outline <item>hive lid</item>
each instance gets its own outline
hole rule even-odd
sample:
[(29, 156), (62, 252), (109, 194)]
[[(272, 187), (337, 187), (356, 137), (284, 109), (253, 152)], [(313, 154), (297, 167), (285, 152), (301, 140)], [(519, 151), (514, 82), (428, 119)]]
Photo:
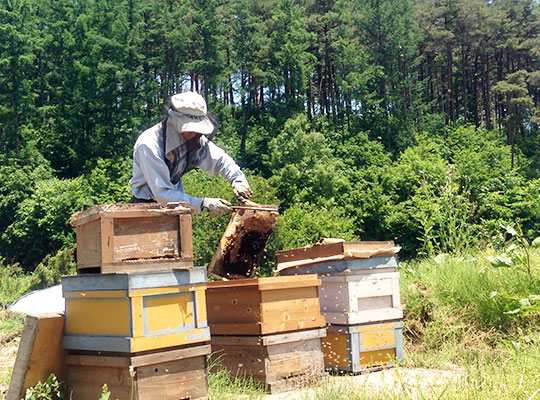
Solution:
[(396, 254), (400, 251), (401, 247), (395, 246), (394, 241), (367, 241), (349, 242), (337, 239), (326, 239), (321, 242), (300, 248), (280, 251), (276, 252), (277, 262), (277, 272), (281, 271), (285, 269), (321, 262), (335, 260), (357, 258), (369, 258), (381, 255), (392, 255)]
[(75, 227), (103, 217), (126, 218), (135, 218), (150, 217), (169, 216), (190, 214), (191, 210), (188, 203), (183, 202), (181, 203), (169, 203), (164, 208), (158, 203), (138, 203), (116, 204), (97, 205), (76, 213), (71, 216), (71, 225)]
[(217, 290), (226, 288), (231, 289), (244, 289), (249, 288), (263, 291), (264, 290), (274, 290), (296, 288), (318, 286), (322, 285), (316, 274), (310, 274), (306, 275), (284, 276), (259, 278), (251, 278), (228, 281), (223, 281), (207, 282), (207, 291)]
[(206, 283), (206, 268), (202, 267), (189, 267), (187, 268), (158, 271), (108, 274), (86, 274), (62, 277), (62, 289), (64, 294), (68, 292), (107, 291), (108, 290), (132, 290), (165, 287), (184, 286), (194, 284)]

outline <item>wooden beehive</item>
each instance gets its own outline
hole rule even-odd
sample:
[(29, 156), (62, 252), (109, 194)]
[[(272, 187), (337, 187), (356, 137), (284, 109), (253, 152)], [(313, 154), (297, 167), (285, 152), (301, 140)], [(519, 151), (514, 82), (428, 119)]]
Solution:
[(162, 208), (157, 202), (147, 204), (125, 204), (96, 206), (74, 215), (71, 222), (76, 229), (77, 243), (77, 264), (80, 271), (100, 272), (104, 273), (154, 270), (193, 266), (193, 253), (191, 211), (185, 203), (185, 207)]
[(370, 272), (343, 274), (331, 274), (321, 276), (322, 284), (319, 289), (321, 312), (330, 324), (347, 325), (375, 322), (399, 319), (403, 317), (403, 313), (400, 302), (399, 272)]
[[(298, 249), (298, 253), (290, 253), (295, 260), (278, 264), (279, 275), (290, 276), (317, 273), (322, 282), (319, 292), (321, 312), (326, 318), (329, 324), (351, 325), (399, 319), (403, 317), (403, 313), (400, 302), (399, 274), (396, 270), (398, 263), (396, 254), (399, 249), (394, 246), (393, 242), (360, 242), (354, 243), (340, 242), (327, 245), (318, 245), (306, 248)], [(346, 252), (357, 251), (346, 257)], [(303, 255), (310, 258), (305, 259), (297, 258)], [(315, 253), (311, 253), (308, 249), (314, 249)], [(360, 253), (362, 258), (356, 257)]]
[[(88, 353), (78, 354), (73, 352), (66, 357), (66, 361), (68, 373), (67, 385), (71, 398), (79, 400), (95, 400), (100, 398), (103, 385), (107, 385), (111, 399), (126, 400), (150, 400), (207, 399), (208, 386), (206, 357), (210, 352), (211, 348), (209, 344), (192, 347), (150, 353), (142, 355), (104, 355)], [(132, 366), (133, 372), (129, 373)]]
[(228, 369), (233, 377), (244, 376), (251, 376), (257, 382), (263, 383), (271, 394), (297, 389), (317, 382), (324, 373), (324, 363), (321, 338), (326, 335), (326, 329), (317, 329), (261, 336), (218, 336), (212, 335), (212, 356), (218, 360), (218, 364)]
[(133, 353), (207, 341), (210, 335), (206, 315), (205, 291), (206, 271), (204, 267), (163, 271), (114, 274), (89, 274), (62, 277), (62, 287), (66, 303), (63, 345), (66, 349)]
[(208, 321), (212, 335), (262, 335), (282, 332), (316, 328), (325, 326), (325, 319), (320, 312), (318, 289), (321, 282), (316, 275), (302, 275), (304, 276), (255, 278), (231, 281), (208, 282), (207, 291), (207, 303)]
[(376, 369), (390, 367), (403, 359), (403, 344), (402, 333), (403, 323), (399, 321), (389, 321), (384, 323), (372, 324), (365, 324), (341, 326), (337, 325), (329, 325), (327, 335), (323, 340), (323, 349), (326, 369), (358, 373)]
[(229, 279), (242, 279), (252, 277), (260, 257), (273, 230), (279, 214), (276, 206), (265, 206), (250, 202), (246, 202), (244, 208), (240, 208), (233, 213), (225, 232), (221, 239), (215, 254), (209, 265), (209, 271), (212, 275)]

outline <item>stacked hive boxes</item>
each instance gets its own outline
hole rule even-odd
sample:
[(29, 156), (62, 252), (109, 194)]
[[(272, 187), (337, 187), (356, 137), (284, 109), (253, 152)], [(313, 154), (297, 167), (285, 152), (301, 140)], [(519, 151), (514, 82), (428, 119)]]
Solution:
[(256, 381), (264, 383), (270, 393), (277, 393), (298, 388), (317, 380), (324, 372), (324, 364), (321, 339), (325, 336), (325, 317), (321, 316), (318, 289), (321, 283), (315, 274), (299, 276), (243, 279), (235, 281), (217, 282), (208, 282), (207, 297), (208, 319), (212, 336), (211, 341), (213, 354), (220, 359), (222, 365), (231, 371), (232, 376), (251, 375)]
[(296, 249), (277, 252), (278, 270), (281, 276), (290, 276), (316, 273), (323, 282), (319, 292), (321, 311), (326, 317), (329, 324), (327, 336), (323, 341), (325, 362), (328, 369), (352, 372), (360, 372), (377, 367), (389, 366), (403, 358), (402, 329), (403, 325), (401, 321), (403, 314), (400, 304), (399, 283), (399, 272), (396, 272), (398, 247), (392, 242), (354, 242), (333, 241)]
[(206, 283), (206, 269), (193, 267), (191, 217), (189, 208), (180, 207), (168, 209), (155, 204), (126, 204), (95, 207), (78, 214), (72, 222), (77, 229), (77, 261), (80, 274), (63, 278), (62, 285), (66, 306), (63, 346), (67, 349), (68, 388), (76, 400), (99, 399), (103, 384), (107, 384), (113, 399), (207, 399), (207, 379), (206, 356), (210, 351), (205, 295)]

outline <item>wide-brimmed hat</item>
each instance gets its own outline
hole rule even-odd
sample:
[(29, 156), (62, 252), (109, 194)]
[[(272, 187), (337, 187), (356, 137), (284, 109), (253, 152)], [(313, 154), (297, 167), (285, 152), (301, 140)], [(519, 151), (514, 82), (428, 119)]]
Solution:
[(205, 99), (199, 94), (191, 91), (174, 94), (170, 99), (172, 107), (170, 111), (171, 115), (178, 119), (178, 129), (182, 132), (195, 132), (205, 135), (209, 135), (217, 131), (218, 126), (217, 119), (214, 115), (208, 112)]

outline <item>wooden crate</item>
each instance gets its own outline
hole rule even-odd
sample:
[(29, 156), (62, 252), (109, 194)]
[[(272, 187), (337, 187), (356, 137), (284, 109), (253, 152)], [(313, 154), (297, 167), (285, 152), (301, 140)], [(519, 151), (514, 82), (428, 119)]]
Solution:
[(209, 341), (209, 331), (206, 314), (205, 290), (206, 286), (206, 269), (201, 267), (188, 269), (126, 274), (89, 274), (62, 277), (62, 286), (66, 304), (63, 345), (66, 349), (121, 352), (130, 353)]
[[(100, 398), (104, 383), (111, 393), (110, 398), (121, 400), (150, 400), (207, 399), (208, 390), (206, 357), (210, 352), (210, 344), (198, 346), (151, 353), (142, 355), (120, 355), (80, 354), (73, 353), (66, 356), (68, 393), (72, 394), (71, 398), (78, 400), (95, 400)], [(130, 372), (130, 367), (133, 367), (134, 377)]]
[(326, 325), (325, 319), (320, 312), (318, 289), (321, 282), (316, 275), (301, 275), (303, 276), (255, 278), (232, 281), (209, 282), (207, 289), (207, 303), (208, 321), (212, 335), (263, 335), (282, 332), (322, 327)]
[(324, 364), (321, 338), (325, 336), (327, 329), (316, 329), (312, 330), (260, 336), (212, 336), (212, 357), (217, 359), (217, 364), (227, 368), (233, 377), (244, 376), (252, 376), (255, 381), (264, 384), (269, 392), (273, 394), (296, 389), (317, 382), (324, 373)]
[(188, 207), (172, 208), (164, 208), (156, 203), (141, 204), (100, 205), (76, 214), (72, 218), (71, 224), (76, 228), (77, 244), (77, 261), (78, 269), (83, 271), (89, 269), (93, 272), (109, 273), (168, 269), (193, 265), (193, 253), (191, 211)]
[(322, 284), (319, 290), (321, 312), (326, 318), (328, 323), (334, 325), (351, 325), (399, 319), (403, 317), (403, 313), (400, 302), (399, 272), (380, 272), (375, 270), (344, 274), (330, 274), (321, 276)]
[(333, 240), (325, 239), (322, 243), (318, 243), (308, 246), (289, 250), (285, 250), (276, 252), (277, 264), (278, 271), (285, 269), (298, 267), (321, 262), (349, 259), (368, 259), (378, 255), (392, 256), (398, 253), (400, 248), (395, 246), (394, 241), (370, 241), (348, 242), (340, 240)]
[(327, 335), (323, 340), (323, 349), (326, 369), (357, 373), (382, 368), (390, 367), (403, 359), (403, 344), (402, 333), (403, 323), (399, 321), (390, 321), (385, 323), (352, 325), (346, 326), (332, 325), (328, 327)]

